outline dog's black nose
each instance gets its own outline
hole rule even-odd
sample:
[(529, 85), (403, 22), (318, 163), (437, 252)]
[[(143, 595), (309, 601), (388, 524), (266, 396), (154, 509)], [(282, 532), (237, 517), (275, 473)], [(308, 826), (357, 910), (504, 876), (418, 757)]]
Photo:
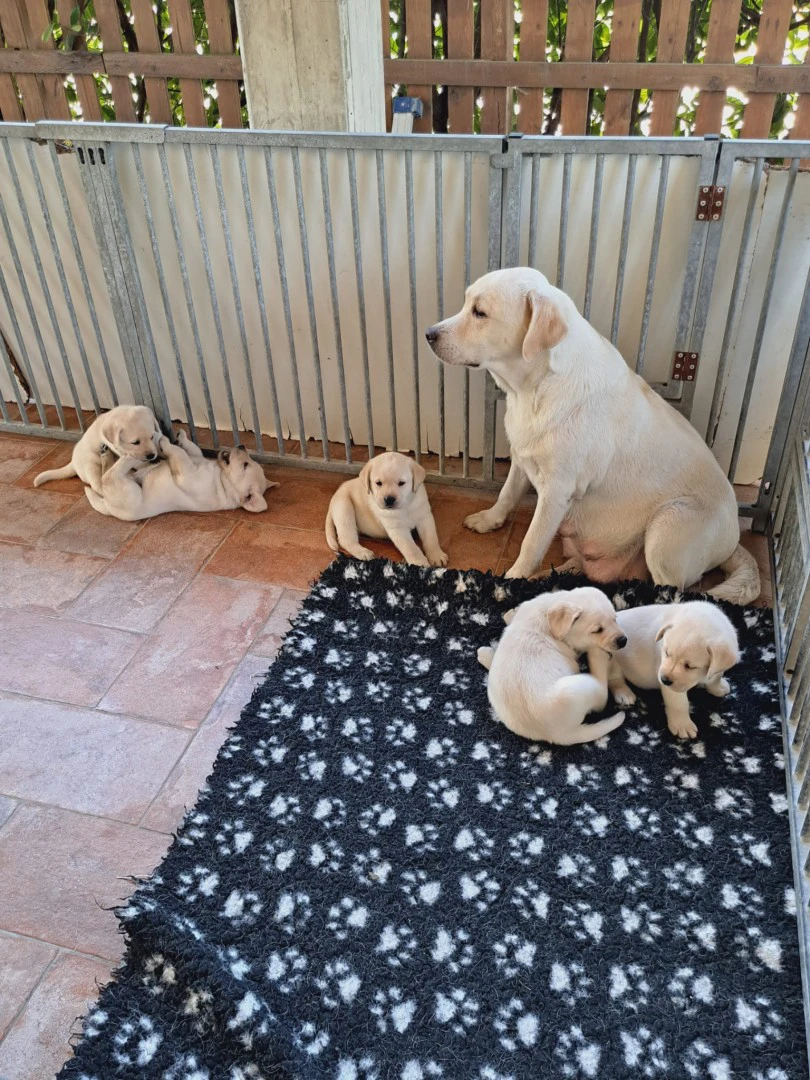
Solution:
[(666, 686), (672, 686), (672, 679), (666, 676), (661, 675), (660, 679), (661, 683)]
[(147, 460), (151, 462), (157, 461), (158, 459), (158, 454), (154, 453), (147, 455)]
[(385, 496), (384, 500), (385, 506), (389, 508), (394, 506), (396, 502), (396, 497), (389, 495), (390, 496)]
[(625, 647), (627, 643), (627, 638), (623, 635), (616, 640), (616, 648), (621, 649)]
[(431, 346), (436, 342), (439, 336), (439, 332), (435, 327), (431, 327), (426, 331), (425, 336), (427, 341)]

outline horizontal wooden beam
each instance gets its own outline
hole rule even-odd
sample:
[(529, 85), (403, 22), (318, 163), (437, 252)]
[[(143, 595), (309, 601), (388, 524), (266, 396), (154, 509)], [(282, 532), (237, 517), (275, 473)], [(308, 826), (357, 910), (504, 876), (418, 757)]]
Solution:
[(242, 64), (239, 56), (231, 54), (226, 55), (165, 53), (149, 54), (138, 52), (106, 53), (28, 50), (0, 48), (0, 73), (25, 74), (107, 74), (113, 76), (134, 75), (159, 78), (230, 79), (238, 80), (242, 78)]
[(385, 82), (392, 84), (438, 85), (478, 87), (504, 86), (524, 88), (547, 88), (679, 90), (688, 87), (715, 91), (733, 88), (745, 92), (810, 92), (810, 67), (806, 65), (774, 65), (587, 62), (386, 59), (384, 63)]

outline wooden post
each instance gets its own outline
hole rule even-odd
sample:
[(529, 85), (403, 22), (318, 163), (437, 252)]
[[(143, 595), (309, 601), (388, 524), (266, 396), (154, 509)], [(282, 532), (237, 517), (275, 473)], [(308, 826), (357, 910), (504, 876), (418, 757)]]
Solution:
[(385, 131), (385, 95), (381, 46), (382, 26), (379, 0), (235, 0), (250, 126), (257, 129), (381, 132)]

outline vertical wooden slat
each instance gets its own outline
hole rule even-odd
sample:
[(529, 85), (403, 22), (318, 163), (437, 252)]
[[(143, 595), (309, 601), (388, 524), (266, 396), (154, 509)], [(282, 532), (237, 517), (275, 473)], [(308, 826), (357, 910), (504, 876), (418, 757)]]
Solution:
[[(432, 13), (430, 0), (407, 0), (406, 12), (407, 16), (407, 56), (411, 59), (432, 59)], [(418, 85), (408, 85), (408, 96), (421, 98), (423, 106), (423, 117), (414, 119), (414, 132), (433, 132), (432, 86)]]
[[(740, 16), (741, 0), (713, 0), (710, 12), (705, 58), (706, 63), (733, 64), (734, 54)], [(723, 113), (726, 101), (726, 91), (710, 91), (704, 90), (700, 92), (694, 135), (721, 134)]]
[[(196, 54), (196, 39), (189, 0), (168, 0), (168, 7), (173, 29), (173, 43), (177, 53)], [(205, 127), (207, 121), (201, 82), (197, 79), (180, 79), (180, 87), (185, 121), (188, 126)]]
[[(28, 28), (27, 19), (23, 22), (22, 13), (15, 0), (0, 0), (0, 21), (7, 46), (16, 49), (28, 49)], [(42, 83), (35, 75), (19, 74), (16, 79), (22, 98), (26, 121), (34, 121), (48, 118), (48, 105)], [(24, 4), (24, 0), (19, 0), (20, 5)]]
[[(205, 0), (205, 8), (210, 51), (214, 54), (230, 54), (234, 52), (234, 44), (231, 26), (228, 0)], [(223, 128), (242, 128), (241, 96), (238, 82), (234, 80), (217, 80), (216, 84), (220, 116)]]
[[(384, 61), (391, 56), (391, 36), (390, 13), (390, 0), (380, 0), (381, 8), (382, 49)], [(385, 84), (386, 131), (391, 132), (393, 119), (392, 100), (393, 84)]]
[[(449, 59), (472, 59), (474, 55), (474, 13), (472, 0), (448, 0), (447, 9), (447, 55)], [(472, 133), (474, 116), (474, 89), (466, 87), (449, 87), (447, 91), (448, 95), (448, 111), (450, 132), (455, 134)]]
[[(523, 0), (520, 33), (520, 61), (545, 61), (547, 40), (548, 18), (548, 0)], [(529, 89), (518, 95), (521, 109), (518, 121), (519, 130), (527, 134), (541, 134), (543, 122), (544, 94), (543, 89)]]
[[(690, 0), (662, 0), (656, 61), (662, 63), (682, 63), (684, 59), (690, 12)], [(680, 95), (678, 90), (668, 91), (657, 90), (653, 92), (650, 134), (654, 136), (673, 136)]]
[[(514, 35), (514, 0), (480, 0), (479, 14), (481, 37), (481, 59), (512, 60)], [(502, 87), (482, 87), (481, 92), (483, 103), (481, 110), (480, 127), (481, 133), (498, 134), (508, 134), (511, 129), (511, 89)]]
[[(785, 48), (786, 38), (792, 12), (792, 0), (764, 0), (758, 33), (755, 64), (768, 64), (781, 63)], [(765, 138), (769, 136), (775, 102), (777, 94), (772, 93), (752, 93), (744, 110), (742, 132), (742, 138)]]
[[(131, 0), (131, 7), (134, 23), (134, 29), (138, 44), (138, 48), (141, 53), (161, 53), (161, 48), (156, 23), (150, 0)], [(160, 124), (172, 125), (172, 113), (168, 93), (166, 80), (159, 78), (144, 78), (150, 121)]]
[[(5, 122), (19, 122), (23, 120), (23, 115), (12, 76), (7, 74), (0, 74), (0, 118)], [(0, 22), (0, 47), (4, 46), (4, 40), (2, 28), (2, 22)]]
[[(593, 47), (595, 12), (595, 0), (569, 0), (564, 61), (592, 61)], [(582, 135), (588, 132), (588, 111), (589, 91), (585, 89), (565, 89), (562, 94), (561, 113), (561, 127), (563, 135)]]
[[(610, 42), (610, 61), (621, 62), (631, 62), (637, 59), (639, 40), (642, 0), (615, 0)], [(606, 96), (604, 120), (604, 134), (621, 136), (630, 134), (634, 91), (630, 90), (609, 90)], [(722, 0), (714, 0), (716, 4)]]
[[(115, 0), (93, 0), (104, 53), (111, 54), (123, 52), (122, 36), (117, 8)], [(137, 120), (132, 93), (132, 85), (126, 76), (110, 76), (110, 83), (117, 122), (133, 123)]]
[[(51, 51), (55, 48), (53, 38), (49, 37), (43, 41), (43, 35), (51, 22), (50, 13), (45, 0), (19, 0), (21, 19), (25, 28), (29, 49)], [(48, 118), (55, 120), (71, 120), (71, 115), (62, 76), (56, 75), (44, 75), (39, 77), (42, 90), (42, 97)]]
[[(810, 139), (810, 92), (799, 96), (794, 125), (788, 137), (792, 139), (805, 140)], [(800, 169), (805, 170), (810, 169), (810, 159), (803, 159), (800, 163)], [(810, 66), (810, 50), (809, 48), (804, 61), (804, 65)]]
[[(101, 121), (103, 118), (95, 80), (92, 75), (77, 75), (75, 78), (77, 93), (81, 107), (83, 120), (92, 122)], [(74, 0), (59, 0), (54, 6), (63, 31), (69, 27), (70, 13), (74, 5)], [(77, 52), (87, 52), (86, 47), (77, 49), (73, 47), (70, 51)]]

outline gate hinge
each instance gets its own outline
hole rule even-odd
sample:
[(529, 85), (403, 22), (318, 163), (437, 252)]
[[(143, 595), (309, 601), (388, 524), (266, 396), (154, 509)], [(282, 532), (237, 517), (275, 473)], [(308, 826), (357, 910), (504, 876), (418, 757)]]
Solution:
[(671, 380), (676, 381), (691, 382), (695, 382), (699, 359), (699, 354), (696, 352), (687, 352), (679, 351), (674, 353)]
[(726, 190), (724, 186), (708, 185), (699, 188), (696, 212), (696, 220), (703, 221), (719, 221), (722, 215)]

